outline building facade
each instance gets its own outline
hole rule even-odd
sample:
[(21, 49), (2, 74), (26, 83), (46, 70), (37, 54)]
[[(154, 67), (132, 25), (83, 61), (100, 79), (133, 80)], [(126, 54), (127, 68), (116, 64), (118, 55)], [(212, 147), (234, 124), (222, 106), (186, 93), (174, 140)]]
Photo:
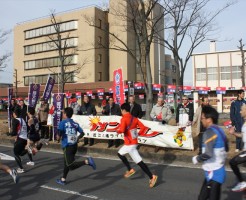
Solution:
[[(230, 86), (235, 89), (239, 89), (243, 86), (241, 77), (242, 75), (241, 69), (242, 63), (241, 53), (239, 50), (223, 51), (216, 51), (216, 45), (213, 40), (210, 44), (210, 52), (193, 54), (192, 56), (193, 76), (193, 85), (197, 87), (204, 86), (211, 87), (211, 90), (215, 90), (217, 86), (218, 87), (227, 87), (227, 90)], [(245, 55), (246, 57), (246, 52)]]
[[(136, 39), (132, 31), (123, 31), (118, 29), (122, 22), (121, 20), (114, 17), (110, 10), (105, 11), (97, 7), (86, 7), (86, 8), (55, 14), (56, 23), (59, 24), (62, 44), (66, 45), (65, 76), (69, 77), (67, 82), (76, 84), (81, 83), (91, 83), (103, 81), (113, 81), (113, 71), (119, 67), (123, 67), (123, 76), (124, 80), (141, 81), (135, 60), (126, 52), (115, 51), (109, 48), (95, 48), (97, 45), (104, 46), (110, 45), (110, 35), (103, 30), (107, 29), (111, 32), (115, 32), (130, 48), (136, 49)], [(56, 82), (59, 82), (58, 75), (61, 73), (58, 49), (56, 43), (57, 33), (51, 21), (51, 16), (33, 20), (21, 23), (15, 26), (14, 31), (14, 67), (17, 71), (17, 80), (20, 82), (19, 87), (29, 86), (30, 83), (36, 83), (45, 84), (48, 76), (51, 75), (55, 78)], [(165, 69), (165, 64), (164, 47), (160, 45), (153, 43), (151, 47), (150, 59), (152, 70), (153, 83), (160, 83), (164, 84), (164, 80), (159, 73)], [(153, 12), (153, 18), (160, 11), (161, 7), (157, 6)], [(93, 19), (94, 26), (89, 26), (87, 19)], [(160, 26), (163, 26), (164, 21), (160, 21)]]

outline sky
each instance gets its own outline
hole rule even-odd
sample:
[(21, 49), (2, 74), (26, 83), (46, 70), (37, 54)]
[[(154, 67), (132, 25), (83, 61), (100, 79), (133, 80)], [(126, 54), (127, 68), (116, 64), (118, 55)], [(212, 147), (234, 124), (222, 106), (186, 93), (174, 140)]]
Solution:
[[(93, 5), (102, 6), (104, 2), (108, 2), (108, 0), (0, 0), (1, 5), (0, 8), (0, 29), (7, 30), (12, 29), (19, 23), (33, 19), (43, 17), (49, 15), (51, 10), (55, 9), (56, 12), (60, 12)], [(216, 49), (219, 51), (230, 50), (236, 50), (239, 43), (238, 41), (242, 38), (243, 41), (246, 45), (246, 29), (245, 24), (246, 14), (245, 10), (246, 6), (246, 0), (237, 0), (236, 4), (230, 7), (222, 13), (216, 18), (216, 23), (219, 29), (218, 34), (214, 35), (217, 38), (216, 43)], [(4, 72), (0, 72), (0, 83), (12, 83), (13, 73), (13, 55), (8, 63), (8, 66)], [(0, 49), (0, 54), (7, 52), (13, 52), (13, 32), (8, 37), (7, 41), (2, 45)], [(215, 10), (219, 8), (226, 3), (227, 0), (212, 0), (208, 6), (206, 10)], [(193, 63), (189, 62), (185, 75), (184, 83), (191, 84), (192, 76), (192, 64)], [(209, 52), (209, 43), (208, 41), (198, 46), (194, 53)], [(185, 56), (185, 51), (181, 53)]]

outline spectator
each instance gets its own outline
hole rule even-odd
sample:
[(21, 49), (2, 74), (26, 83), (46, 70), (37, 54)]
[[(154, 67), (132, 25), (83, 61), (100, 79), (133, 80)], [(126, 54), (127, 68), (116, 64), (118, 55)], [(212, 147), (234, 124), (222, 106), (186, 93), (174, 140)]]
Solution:
[(38, 119), (40, 123), (41, 134), (41, 138), (43, 138), (48, 139), (49, 137), (49, 127), (47, 126), (47, 122), (49, 110), (49, 104), (43, 99), (45, 98), (40, 98), (40, 102), (41, 104), (39, 108), (38, 109)]
[(196, 137), (198, 134), (199, 142), (199, 151), (198, 155), (200, 155), (202, 152), (202, 141), (203, 133), (205, 132), (206, 128), (202, 125), (201, 121), (201, 117), (202, 107), (208, 105), (209, 105), (209, 101), (208, 97), (204, 96), (201, 98), (201, 102), (200, 105), (197, 109), (195, 113), (194, 118), (192, 124), (195, 125), (193, 124), (197, 123), (196, 133)]
[(78, 114), (80, 110), (80, 106), (77, 101), (77, 99), (75, 94), (74, 93), (71, 97), (70, 101), (69, 102), (69, 107), (73, 108), (73, 114), (77, 115)]
[[(241, 129), (244, 122), (244, 119), (241, 117), (240, 112), (241, 106), (244, 104), (246, 104), (246, 101), (244, 99), (244, 94), (245, 96), (244, 90), (239, 90), (238, 92), (238, 96), (236, 100), (235, 100), (231, 103), (230, 112), (230, 118), (232, 122), (232, 126), (236, 127), (235, 128), (235, 132), (238, 134), (242, 133), (241, 132)], [(236, 148), (235, 152), (239, 152), (241, 150), (242, 146), (242, 138), (238, 137), (236, 137)]]
[(20, 98), (19, 103), (20, 113), (21, 111), (20, 117), (25, 120), (26, 123), (27, 121), (27, 105), (25, 104), (23, 99), (21, 99)]
[(131, 107), (130, 112), (132, 116), (133, 114), (133, 116), (138, 118), (141, 119), (143, 115), (142, 109), (140, 105), (135, 102), (135, 98), (132, 94), (131, 97), (130, 95), (128, 101)]
[[(89, 98), (88, 96), (84, 96), (83, 101), (83, 103), (80, 108), (79, 114), (82, 115), (94, 115), (94, 117), (97, 113), (94, 105), (89, 102)], [(84, 137), (84, 145), (87, 145), (89, 142), (89, 146), (92, 146), (94, 143), (94, 139), (92, 138), (91, 137), (89, 141), (89, 139)]]
[[(114, 101), (113, 97), (110, 97), (108, 101), (108, 104), (103, 108), (102, 113), (104, 115), (114, 115), (121, 116), (121, 110), (118, 104), (115, 104)], [(114, 142), (114, 140), (108, 140), (108, 148), (112, 147)], [(120, 139), (116, 139), (115, 141), (115, 145), (116, 149), (120, 144), (121, 139), (120, 141)]]
[(11, 99), (11, 104), (9, 106), (9, 111), (11, 112), (11, 116), (12, 115), (16, 107), (18, 106), (15, 99)]
[(193, 103), (190, 103), (188, 98), (187, 96), (183, 96), (182, 101), (182, 103), (178, 105), (176, 112), (176, 121), (178, 126), (188, 126), (192, 124), (194, 114), (194, 110)]
[[(172, 117), (172, 113), (169, 107), (165, 105), (165, 103), (163, 99), (164, 98), (159, 97), (157, 100), (157, 104), (153, 106), (152, 110), (151, 111), (150, 115), (153, 120), (153, 121), (157, 121), (162, 123), (163, 124), (167, 124)], [(155, 147), (155, 152), (157, 153), (159, 151), (160, 147)]]
[(172, 115), (171, 110), (166, 106), (164, 101), (163, 98), (158, 98), (157, 103), (158, 104), (154, 105), (151, 111), (150, 115), (153, 120), (154, 121), (158, 121), (162, 123), (162, 124), (166, 124), (171, 119)]

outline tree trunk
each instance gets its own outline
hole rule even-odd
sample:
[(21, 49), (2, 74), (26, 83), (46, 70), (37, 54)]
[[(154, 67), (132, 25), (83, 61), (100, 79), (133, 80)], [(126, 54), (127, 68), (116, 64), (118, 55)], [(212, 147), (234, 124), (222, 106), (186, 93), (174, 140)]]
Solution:
[(152, 84), (152, 77), (151, 75), (150, 60), (148, 52), (146, 55), (146, 67), (147, 83), (147, 88), (145, 89), (146, 95), (146, 120), (151, 120), (150, 113), (152, 109), (153, 104), (152, 103), (153, 99)]

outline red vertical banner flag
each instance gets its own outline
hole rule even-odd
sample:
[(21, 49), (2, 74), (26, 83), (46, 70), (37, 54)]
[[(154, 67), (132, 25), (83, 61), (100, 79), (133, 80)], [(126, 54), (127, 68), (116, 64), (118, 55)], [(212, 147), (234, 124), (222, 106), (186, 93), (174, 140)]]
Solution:
[(125, 97), (124, 87), (123, 76), (122, 69), (120, 68), (116, 70), (114, 70), (113, 75), (113, 88), (114, 94), (113, 92), (114, 102), (118, 104), (123, 104), (125, 100), (124, 101)]

